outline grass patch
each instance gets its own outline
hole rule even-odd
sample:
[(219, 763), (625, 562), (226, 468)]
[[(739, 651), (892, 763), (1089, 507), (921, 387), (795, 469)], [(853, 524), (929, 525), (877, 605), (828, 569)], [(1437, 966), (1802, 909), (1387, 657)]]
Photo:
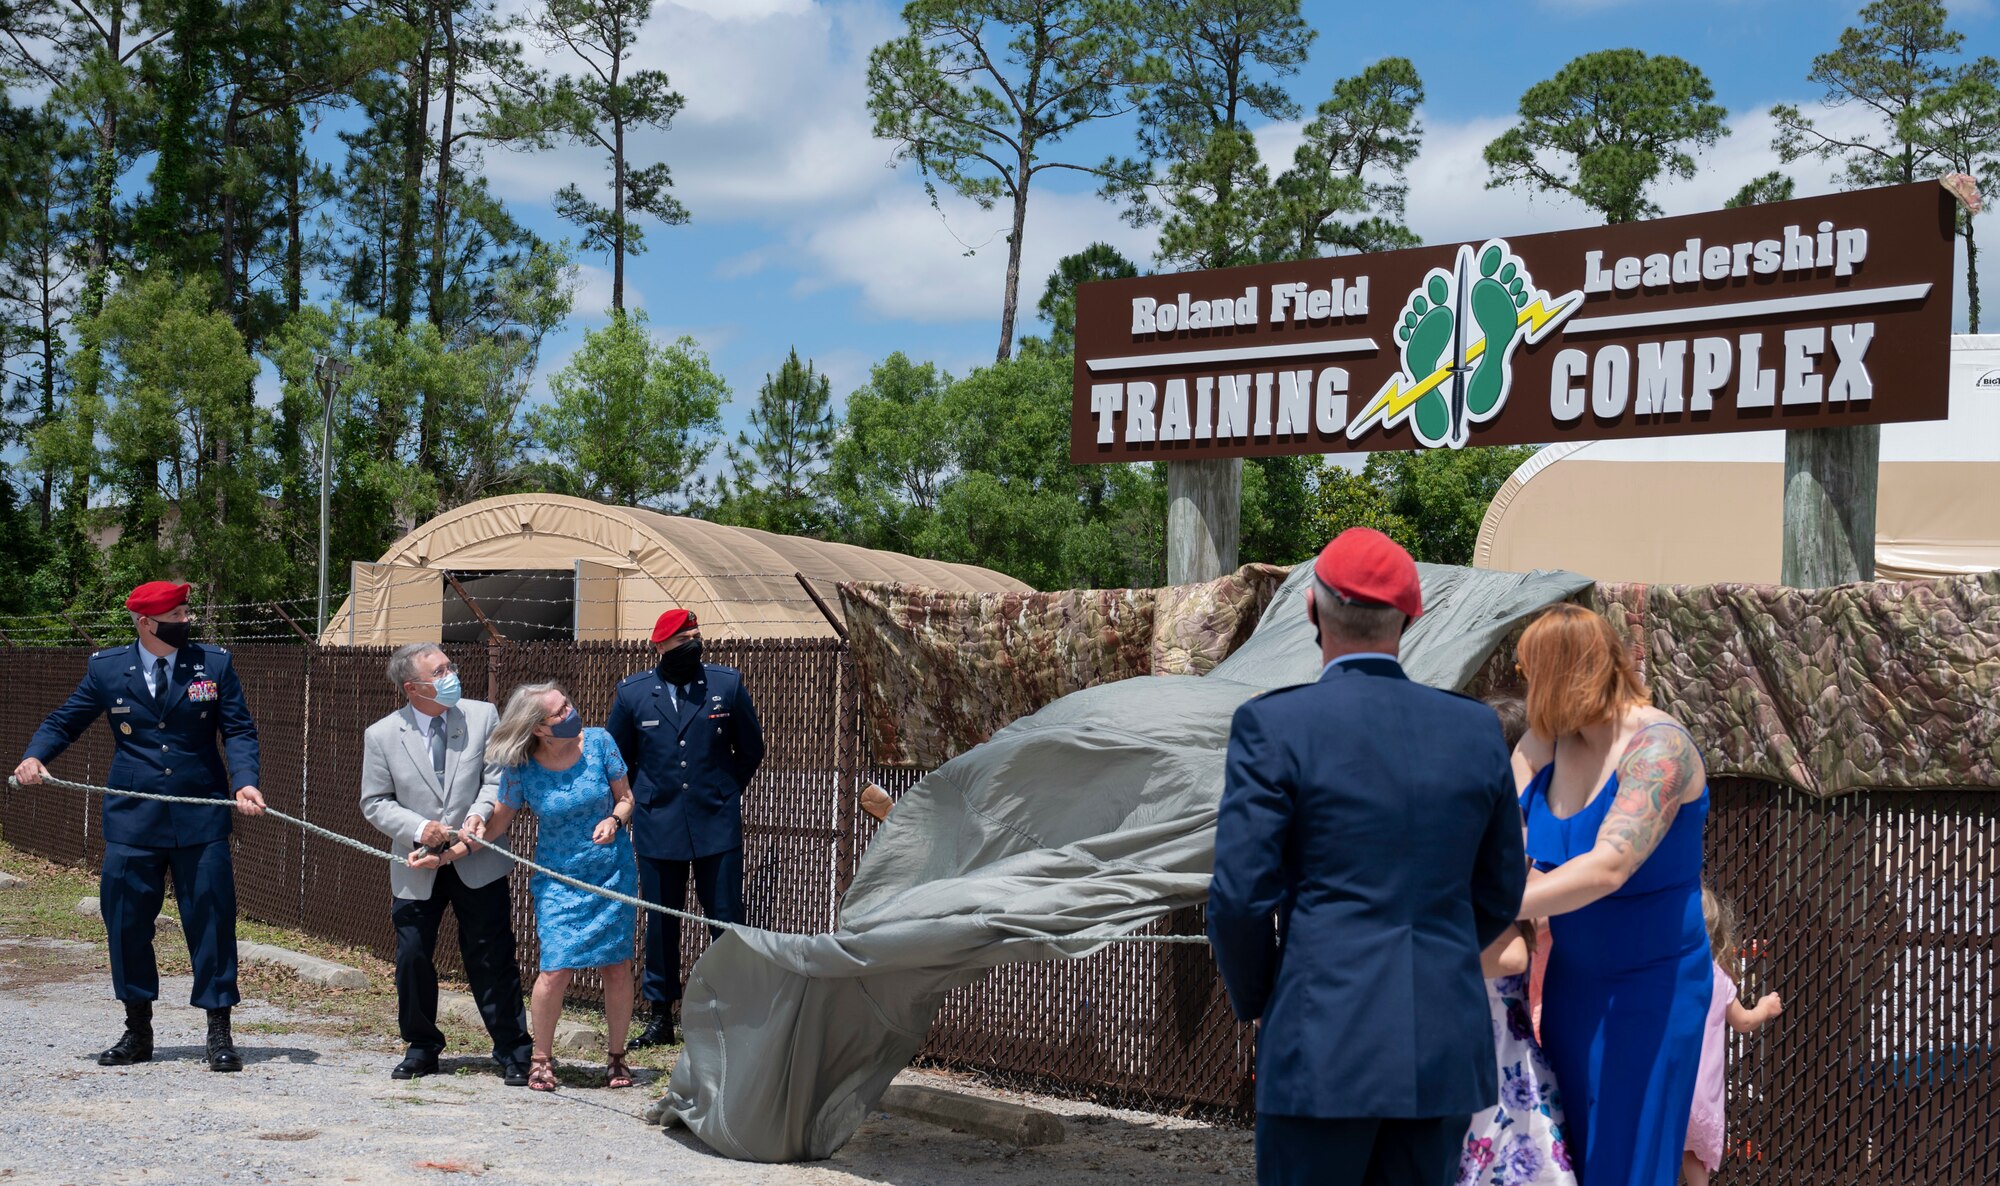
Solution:
[[(365, 950), (348, 947), (287, 928), (239, 917), (238, 940), (268, 943), (358, 968), (370, 981), (365, 989), (336, 989), (308, 982), (289, 969), (246, 961), (239, 965), (239, 984), (244, 997), (284, 1007), (298, 1019), (294, 1022), (237, 1022), (238, 1032), (265, 1035), (302, 1033), (332, 1036), (388, 1055), (401, 1053), (393, 964)], [(78, 899), (99, 894), (97, 878), (86, 869), (49, 862), (0, 842), (0, 869), (23, 879), (26, 885), (0, 892), (0, 936), (27, 939), (56, 939), (94, 943), (94, 953), (37, 947), (6, 948), (0, 955), (0, 984), (97, 975), (109, 981), (103, 921), (75, 912)], [(441, 1015), (438, 1025), (448, 1040), (446, 1057), (479, 1057), (489, 1053), (492, 1041), (481, 1026)], [(162, 976), (187, 975), (192, 971), (184, 939), (176, 927), (156, 934), (156, 955)], [(632, 1050), (627, 1058), (635, 1070), (669, 1071), (679, 1052), (676, 1048)], [(563, 1068), (563, 1081), (578, 1087), (603, 1082), (602, 1051), (579, 1057), (590, 1070)], [(607, 1025), (601, 1011), (570, 1007), (564, 1016), (603, 1034)], [(440, 979), (442, 991), (470, 991), (462, 982)], [(459, 1067), (456, 1074), (486, 1074), (483, 1068)], [(380, 909), (389, 910), (386, 880)], [(635, 1034), (645, 1020), (642, 1013), (631, 1028)], [(170, 893), (165, 909), (174, 911)]]

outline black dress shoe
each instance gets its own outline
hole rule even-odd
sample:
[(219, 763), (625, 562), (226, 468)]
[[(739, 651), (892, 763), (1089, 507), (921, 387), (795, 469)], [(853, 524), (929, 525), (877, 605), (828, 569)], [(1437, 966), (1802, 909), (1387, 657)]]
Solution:
[(511, 1087), (524, 1087), (528, 1085), (530, 1066), (528, 1059), (506, 1059), (502, 1064), (504, 1084)]
[(406, 1080), (435, 1074), (439, 1072), (438, 1056), (435, 1052), (412, 1048), (390, 1074), (394, 1080)]
[(628, 1040), (628, 1048), (642, 1048), (668, 1046), (678, 1044), (669, 1004), (656, 1002), (648, 1022), (641, 1032)]
[(209, 1068), (213, 1072), (240, 1072), (243, 1068), (243, 1062), (233, 1044), (230, 1021), (230, 1011), (227, 1007), (208, 1010), (208, 1033), (206, 1043), (206, 1056)]
[(150, 1061), (153, 1054), (153, 1035), (150, 1025), (140, 1027), (129, 1024), (119, 1040), (112, 1046), (99, 1054), (97, 1060), (99, 1065), (109, 1067), (124, 1066)]

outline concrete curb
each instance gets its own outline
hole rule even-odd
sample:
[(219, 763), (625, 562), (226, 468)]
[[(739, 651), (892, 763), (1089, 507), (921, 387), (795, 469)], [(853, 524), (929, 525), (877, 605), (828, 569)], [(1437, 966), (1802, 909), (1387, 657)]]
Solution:
[(238, 958), (247, 962), (267, 963), (290, 968), (310, 982), (328, 987), (350, 989), (366, 988), (369, 984), (365, 974), (356, 969), (314, 956), (266, 944), (238, 941)]
[(1060, 1118), (1049, 1112), (1020, 1105), (925, 1086), (893, 1084), (884, 1093), (880, 1106), (890, 1113), (1020, 1147), (1061, 1143), (1066, 1138)]
[[(558, 1022), (552, 1046), (556, 1053), (570, 1055), (602, 1055), (606, 1047), (606, 1036), (604, 1032), (587, 1025), (567, 1019)], [(483, 1031), (484, 1020), (473, 997), (467, 993), (447, 990), (441, 992), (439, 998), (439, 1016)]]
[[(102, 919), (101, 901), (97, 896), (81, 897), (74, 910), (78, 915)], [(155, 917), (156, 932), (177, 932), (181, 929), (179, 919), (167, 914), (163, 913)]]

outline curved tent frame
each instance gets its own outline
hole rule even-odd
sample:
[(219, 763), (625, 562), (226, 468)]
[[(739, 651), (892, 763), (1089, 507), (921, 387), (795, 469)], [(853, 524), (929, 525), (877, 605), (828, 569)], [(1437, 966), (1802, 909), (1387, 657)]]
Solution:
[[(1522, 464), (1498, 490), (1482, 522), (1472, 562), (1475, 567), (1518, 572), (1563, 569), (1590, 574), (1601, 582), (1659, 584), (1778, 583), (1781, 577), (1785, 452), (1783, 432), (1759, 431), (1719, 435), (1560, 443), (1546, 447)], [(1882, 425), (1874, 560), (1878, 579), (1915, 579), (1983, 573), (2000, 567), (2000, 460), (2000, 335), (1956, 335), (1952, 341), (1949, 420)], [(1892, 384), (1878, 379), (1877, 400), (1897, 397)]]
[(320, 642), (330, 645), (384, 645), (439, 637), (445, 602), (455, 601), (443, 573), (573, 573), (575, 637), (603, 639), (646, 639), (659, 612), (677, 606), (694, 610), (708, 636), (720, 638), (830, 637), (834, 630), (793, 574), (802, 573), (833, 612), (840, 613), (836, 583), (847, 580), (896, 581), (955, 591), (1028, 592), (1030, 586), (992, 570), (727, 525), (551, 494), (521, 494), (485, 499), (456, 508), (421, 525), (391, 546), (375, 564), (355, 564), (351, 591), (328, 621)]

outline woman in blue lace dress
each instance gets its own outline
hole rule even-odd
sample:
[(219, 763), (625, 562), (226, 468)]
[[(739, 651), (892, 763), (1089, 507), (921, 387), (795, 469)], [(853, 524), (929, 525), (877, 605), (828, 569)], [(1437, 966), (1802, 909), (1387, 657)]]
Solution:
[[(537, 823), (535, 861), (578, 881), (629, 895), (637, 893), (637, 870), (628, 828), (634, 806), (624, 762), (608, 732), (585, 727), (565, 691), (554, 683), (523, 685), (513, 693), (488, 745), (488, 760), (503, 767), (499, 803), (485, 827), (490, 833), (503, 834), (517, 811), (532, 810)], [(603, 984), (608, 1030), (608, 1087), (632, 1086), (625, 1045), (635, 993), (631, 970), (636, 930), (634, 908), (536, 873), (532, 880), (542, 967), (531, 996), (533, 1051), (529, 1087), (547, 1092), (557, 1086), (551, 1042), (566, 990), (575, 970), (596, 969)]]
[(1581, 1186), (1676, 1186), (1714, 982), (1701, 898), (1704, 823), (1709, 805), (1703, 760), (1686, 729), (1655, 707), (1623, 644), (1602, 617), (1575, 605), (1552, 608), (1525, 631), (1517, 650), (1528, 688), (1529, 733), (1515, 752), (1533, 874), (1520, 909), (1523, 918), (1549, 917), (1553, 938), (1545, 980), (1541, 1039), (1566, 1104), (1568, 1153)]

